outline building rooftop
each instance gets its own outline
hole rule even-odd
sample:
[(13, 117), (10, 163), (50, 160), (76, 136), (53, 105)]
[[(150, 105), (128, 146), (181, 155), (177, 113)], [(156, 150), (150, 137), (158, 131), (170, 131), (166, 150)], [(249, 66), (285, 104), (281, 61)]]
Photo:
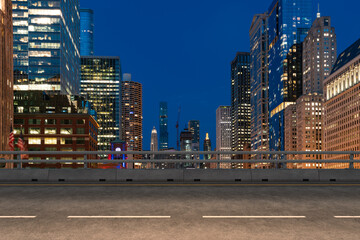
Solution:
[(332, 70), (331, 74), (332, 74), (337, 71), (348, 63), (360, 54), (360, 39), (357, 40), (357, 41), (340, 54)]

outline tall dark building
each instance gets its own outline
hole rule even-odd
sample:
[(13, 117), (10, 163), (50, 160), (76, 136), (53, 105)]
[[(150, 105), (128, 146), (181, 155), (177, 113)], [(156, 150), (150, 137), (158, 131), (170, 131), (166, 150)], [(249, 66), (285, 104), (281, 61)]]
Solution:
[(303, 71), (302, 66), (303, 62), (302, 53), (302, 43), (298, 43), (300, 44), (295, 44), (290, 48), (286, 58), (283, 65), (284, 67), (284, 75), (283, 80), (284, 84), (284, 100), (287, 102), (295, 102), (302, 95), (303, 89)]
[(90, 56), (94, 55), (94, 42), (93, 38), (94, 30), (93, 9), (80, 9), (80, 55), (83, 56)]
[(246, 146), (251, 144), (251, 115), (250, 92), (250, 54), (243, 52), (238, 52), (235, 58), (231, 64), (231, 112), (232, 126), (231, 124), (232, 132), (232, 151), (243, 151)]
[(159, 149), (162, 150), (164, 150), (169, 148), (168, 137), (168, 106), (167, 102), (160, 102), (160, 113), (159, 117), (160, 133)]
[(188, 123), (188, 128), (189, 130), (192, 134), (192, 151), (200, 151), (200, 121), (198, 120), (190, 120)]
[(14, 90), (21, 91), (30, 91), (34, 90), (60, 92), (64, 94), (78, 95), (80, 92), (80, 29), (79, 0), (36, 1), (24, 0), (12, 0), (13, 11), (14, 55)]

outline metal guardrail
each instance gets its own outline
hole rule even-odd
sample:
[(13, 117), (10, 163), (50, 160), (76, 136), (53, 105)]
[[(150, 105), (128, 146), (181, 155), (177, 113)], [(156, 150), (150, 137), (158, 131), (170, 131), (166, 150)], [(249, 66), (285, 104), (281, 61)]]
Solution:
[[(360, 152), (350, 151), (338, 151), (334, 152), (326, 151), (319, 152), (319, 151), (312, 152), (306, 151), (296, 152), (298, 151), (261, 151), (243, 151), (239, 152), (229, 151), (175, 151), (171, 152), (165, 151), (128, 151), (124, 152), (104, 151), (87, 151), (71, 152), (49, 151), (11, 151), (0, 151), (0, 155), (17, 155), (16, 159), (4, 160), (0, 159), (0, 163), (16, 163), (18, 168), (22, 169), (22, 164), (27, 163), (59, 163), (63, 162), (72, 163), (84, 163), (84, 168), (87, 168), (87, 163), (100, 163), (104, 164), (111, 163), (150, 163), (151, 165), (157, 163), (185, 163), (192, 164), (217, 163), (217, 169), (221, 163), (245, 163), (249, 164), (256, 163), (273, 163), (277, 168), (279, 163), (283, 169), (287, 167), (286, 163), (349, 163), (349, 169), (354, 169), (354, 163), (360, 163), (360, 160), (353, 160), (356, 155), (360, 156)], [(287, 155), (349, 155), (349, 160), (337, 160), (321, 159), (305, 160), (287, 159)], [(44, 160), (25, 160), (21, 159), (21, 155), (48, 155), (55, 156), (60, 155), (64, 156), (71, 155), (75, 155), (84, 156), (84, 158), (79, 160), (62, 160), (58, 159)], [(125, 155), (143, 155), (150, 156), (150, 159), (132, 160), (116, 159), (112, 160), (96, 159), (88, 159), (88, 155), (93, 156), (116, 155), (114, 156)], [(241, 155), (264, 156), (264, 155), (269, 156), (269, 159), (256, 159), (242, 160), (238, 159), (224, 160), (219, 159), (221, 155), (228, 155), (237, 156)], [(208, 160), (191, 159), (181, 158), (190, 155), (198, 156), (203, 155), (212, 155), (216, 157), (216, 159)], [(159, 159), (161, 156), (175, 156), (176, 159)]]

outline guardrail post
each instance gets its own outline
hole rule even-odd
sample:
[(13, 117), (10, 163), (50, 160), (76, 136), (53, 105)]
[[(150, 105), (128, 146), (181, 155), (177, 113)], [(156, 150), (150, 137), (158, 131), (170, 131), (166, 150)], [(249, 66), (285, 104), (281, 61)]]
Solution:
[(87, 155), (84, 155), (84, 169), (85, 169), (89, 168), (87, 167), (87, 163), (85, 162), (87, 159)]
[(353, 163), (354, 158), (354, 154), (350, 154), (350, 158), (349, 169), (354, 169), (354, 161)]
[(220, 169), (220, 154), (216, 154), (216, 160), (218, 160), (217, 165), (217, 169)]
[[(282, 163), (282, 168), (287, 169), (287, 162), (283, 162), (285, 163)], [(282, 159), (286, 161), (287, 159), (287, 154), (283, 154), (284, 158)]]
[(17, 154), (17, 160), (21, 161), (19, 162), (17, 168), (20, 169), (22, 168), (21, 158), (21, 154)]

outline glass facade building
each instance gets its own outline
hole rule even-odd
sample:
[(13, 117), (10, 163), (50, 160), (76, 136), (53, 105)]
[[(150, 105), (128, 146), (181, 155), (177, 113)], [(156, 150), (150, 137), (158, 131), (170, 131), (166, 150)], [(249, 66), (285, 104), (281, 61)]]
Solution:
[(83, 56), (90, 56), (94, 55), (94, 42), (93, 37), (94, 29), (93, 10), (91, 9), (80, 9), (80, 55)]
[(160, 150), (168, 149), (169, 148), (168, 139), (168, 106), (167, 102), (160, 102), (160, 114), (159, 118), (160, 130), (160, 144), (159, 146)]
[(274, 0), (268, 10), (269, 62), (269, 123), (270, 127), (269, 132), (270, 139), (269, 146), (270, 150), (284, 150), (284, 110), (290, 103), (286, 102), (284, 88), (284, 79), (285, 77), (283, 65), (289, 51), (290, 47), (297, 43), (301, 43), (307, 35), (308, 29), (310, 29), (313, 19), (314, 12), (313, 9), (313, 0)]
[(251, 140), (251, 115), (250, 92), (250, 53), (239, 52), (234, 59), (231, 64), (231, 117), (232, 125), (231, 123), (232, 133), (232, 151), (243, 151), (246, 149), (250, 148)]
[(98, 141), (99, 151), (105, 151), (110, 150), (110, 143), (120, 137), (120, 111), (121, 77), (120, 57), (89, 57), (81, 57), (81, 95), (92, 104), (92, 106), (97, 113), (97, 121), (99, 125)]
[(79, 77), (80, 61), (80, 29), (79, 0), (36, 1), (28, 0), (13, 0), (13, 21), (14, 25), (13, 29), (14, 37), (14, 89), (20, 91), (36, 90), (60, 92), (64, 94), (78, 95), (80, 87)]
[(252, 22), (249, 33), (250, 37), (250, 52), (251, 62), (250, 67), (251, 75), (250, 73), (251, 97), (251, 149), (254, 151), (269, 151), (269, 129), (268, 124), (269, 120), (268, 99), (268, 42), (267, 19), (267, 13), (255, 15)]

